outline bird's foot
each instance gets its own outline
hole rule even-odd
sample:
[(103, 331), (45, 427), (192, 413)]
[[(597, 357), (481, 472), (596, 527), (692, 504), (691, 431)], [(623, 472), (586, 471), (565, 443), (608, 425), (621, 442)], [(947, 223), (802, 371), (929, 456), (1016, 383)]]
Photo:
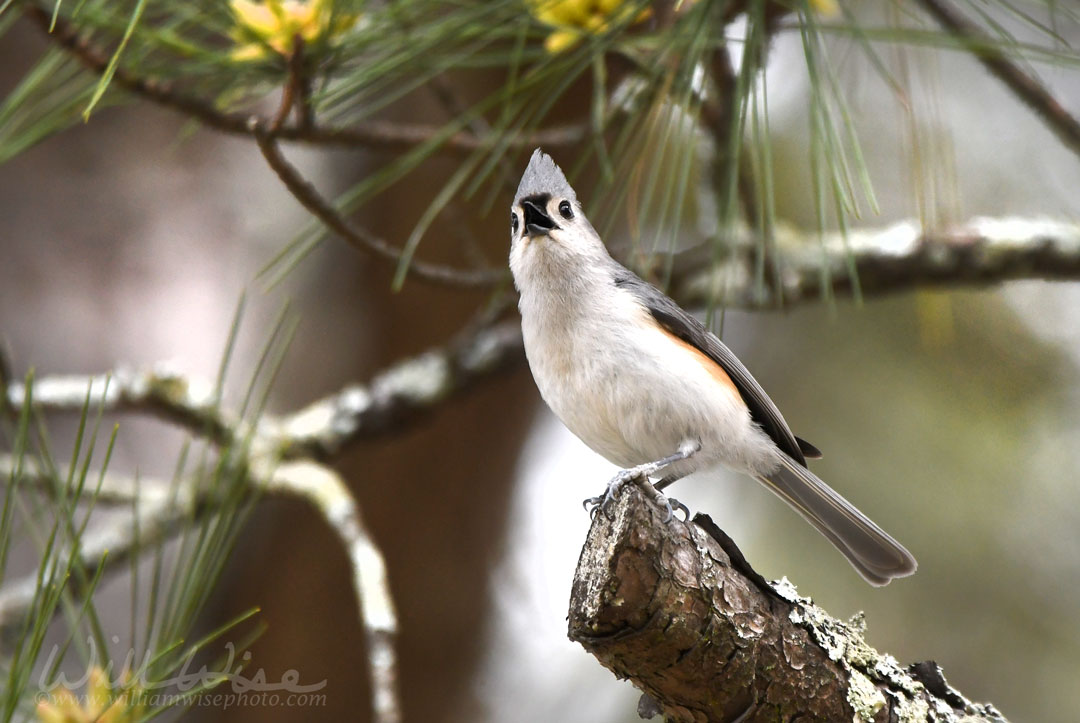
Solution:
[(611, 506), (621, 490), (626, 484), (639, 479), (648, 484), (647, 472), (641, 469), (649, 465), (638, 465), (640, 466), (622, 470), (616, 474), (608, 484), (606, 490), (602, 495), (584, 500), (583, 505), (590, 514), (590, 518), (595, 518), (598, 511), (603, 511), (608, 518), (612, 520)]
[[(701, 449), (700, 443), (694, 440), (687, 440), (682, 443), (676, 453), (658, 460), (622, 470), (610, 481), (603, 495), (584, 500), (583, 505), (590, 514), (590, 518), (594, 518), (598, 511), (603, 511), (608, 518), (612, 520), (611, 505), (623, 487), (632, 482), (638, 485), (650, 499), (666, 508), (665, 524), (673, 518), (675, 509), (683, 510), (685, 519), (689, 520), (689, 509), (677, 500), (667, 497), (656, 487), (648, 482), (650, 476), (676, 462), (690, 458)], [(661, 488), (670, 482), (665, 479), (661, 484)]]
[(602, 511), (610, 519), (614, 518), (610, 507), (624, 486), (631, 483), (637, 484), (646, 495), (656, 503), (665, 507), (666, 513), (664, 520), (665, 525), (674, 518), (674, 510), (681, 510), (684, 514), (684, 521), (689, 520), (689, 509), (682, 503), (675, 498), (666, 496), (652, 485), (648, 480), (647, 468), (651, 467), (654, 462), (621, 471), (610, 481), (603, 495), (584, 500), (583, 505), (590, 514), (590, 519), (595, 518), (598, 511)]

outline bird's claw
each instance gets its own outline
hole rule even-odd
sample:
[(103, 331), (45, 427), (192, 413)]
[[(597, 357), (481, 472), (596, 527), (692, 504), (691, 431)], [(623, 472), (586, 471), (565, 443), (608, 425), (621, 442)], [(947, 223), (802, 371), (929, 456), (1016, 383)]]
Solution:
[(609, 520), (614, 518), (610, 508), (622, 487), (640, 476), (640, 471), (633, 469), (624, 469), (617, 473), (609, 483), (603, 495), (583, 500), (583, 506), (590, 514), (590, 519), (594, 519), (598, 511), (602, 510)]
[(670, 523), (675, 516), (674, 511), (678, 510), (683, 512), (684, 516), (682, 522), (689, 522), (690, 513), (689, 508), (684, 504), (675, 498), (671, 497), (665, 497), (664, 499), (666, 510), (664, 524)]

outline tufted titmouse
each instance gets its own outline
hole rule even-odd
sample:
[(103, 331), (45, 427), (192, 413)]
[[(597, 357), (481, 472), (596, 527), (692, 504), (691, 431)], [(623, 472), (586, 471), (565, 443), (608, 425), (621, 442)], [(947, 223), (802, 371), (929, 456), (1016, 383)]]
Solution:
[(614, 260), (586, 217), (565, 176), (551, 158), (537, 148), (520, 182), (511, 213), (510, 265), (520, 296), (519, 303), (526, 356), (542, 397), (562, 422), (591, 448), (624, 469), (610, 484), (605, 496), (588, 501), (604, 506), (624, 483), (664, 472), (655, 486), (658, 490), (693, 472), (722, 465), (750, 474), (776, 493), (833, 543), (870, 584), (879, 586), (916, 571), (916, 561), (906, 549), (806, 468), (806, 457), (821, 457), (815, 447), (793, 435), (778, 409), (735, 355), (697, 320), (660, 291)]

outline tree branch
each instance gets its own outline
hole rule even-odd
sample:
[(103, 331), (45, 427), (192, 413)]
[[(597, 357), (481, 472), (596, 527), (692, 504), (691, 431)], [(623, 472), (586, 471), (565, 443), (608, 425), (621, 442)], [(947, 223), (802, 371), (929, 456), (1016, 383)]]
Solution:
[[(515, 320), (483, 328), (444, 347), (436, 347), (416, 357), (401, 362), (375, 376), (369, 384), (349, 386), (294, 413), (278, 417), (263, 415), (252, 432), (252, 447), (285, 459), (311, 458), (326, 462), (338, 456), (347, 446), (359, 440), (396, 432), (453, 396), (523, 360), (520, 326)], [(108, 412), (152, 414), (222, 445), (247, 436), (240, 422), (218, 407), (208, 382), (183, 376), (163, 367), (141, 372), (121, 370), (111, 375), (43, 377), (32, 384), (35, 408), (52, 413), (78, 413), (83, 409), (89, 388), (92, 408)], [(11, 382), (5, 395), (11, 408), (20, 408), (25, 394), (23, 383)]]
[(855, 291), (849, 267), (854, 267), (862, 297), (870, 297), (925, 288), (986, 287), (1014, 279), (1080, 280), (1080, 224), (1063, 220), (1007, 218), (975, 218), (967, 223), (939, 231), (924, 232), (916, 221), (906, 221), (885, 228), (829, 233), (817, 240), (789, 227), (776, 227), (776, 252), (781, 293), (754, 283), (754, 239), (739, 239), (727, 259), (712, 267), (706, 262), (712, 251), (702, 248), (686, 251), (676, 259), (671, 293), (682, 303), (691, 306), (713, 303), (732, 308), (753, 309), (776, 308), (782, 298), (784, 307), (851, 295)]
[(1080, 124), (1043, 85), (1040, 81), (1024, 72), (975, 24), (954, 8), (945, 0), (918, 0), (920, 5), (945, 29), (968, 44), (968, 50), (982, 63), (985, 68), (1034, 111), (1068, 148), (1080, 156)]
[(347, 387), (296, 412), (273, 421), (270, 433), (280, 454), (287, 458), (310, 457), (322, 460), (332, 459), (357, 440), (396, 432), (410, 424), (425, 412), (497, 373), (518, 365), (524, 360), (520, 324), (515, 320), (482, 329), (447, 347), (434, 349), (397, 364), (374, 377), (367, 386), (355, 385)]
[(737, 721), (748, 723), (782, 720), (849, 721), (925, 720), (931, 712), (937, 720), (1005, 722), (993, 706), (971, 703), (949, 687), (933, 662), (903, 669), (892, 656), (880, 654), (867, 645), (858, 626), (836, 620), (806, 598), (799, 597), (786, 579), (772, 586), (748, 568), (734, 544), (706, 516), (698, 515), (693, 523), (663, 522), (666, 512), (663, 506), (647, 501), (639, 489), (631, 485), (616, 500), (611, 521), (603, 514), (596, 515), (579, 560), (570, 600), (569, 635), (620, 678), (628, 678), (647, 696), (638, 710), (664, 713), (667, 721), (702, 723)]
[[(54, 376), (37, 379), (33, 384), (33, 397), (35, 406), (45, 411), (80, 412), (87, 401), (87, 393), (93, 407), (115, 412), (135, 412), (153, 415), (223, 446), (244, 435), (243, 424), (219, 408), (217, 398), (209, 381), (187, 377), (163, 364), (143, 372), (121, 369), (107, 375), (82, 375)], [(9, 407), (17, 409), (22, 405), (25, 394), (25, 384), (12, 381), (6, 388), (6, 397)]]
[[(350, 223), (338, 211), (282, 154), (276, 142), (276, 134), (256, 118), (251, 118), (248, 125), (267, 163), (294, 197), (311, 213), (331, 230), (356, 247), (396, 266), (402, 258), (402, 251), (388, 242), (376, 236), (363, 227)], [(491, 287), (507, 277), (506, 272), (487, 269), (473, 270), (456, 269), (412, 259), (409, 263), (408, 274), (422, 280), (449, 287), (480, 288)]]
[[(276, 134), (276, 138), (315, 145), (355, 147), (396, 153), (411, 149), (445, 133), (445, 129), (438, 126), (371, 120), (348, 127), (333, 127), (321, 126), (301, 120), (295, 124), (283, 124)], [(142, 77), (118, 66), (111, 81), (128, 92), (161, 106), (184, 114), (215, 130), (234, 135), (251, 136), (250, 114), (222, 111), (209, 102), (186, 94), (171, 82), (149, 77)], [(437, 151), (463, 153), (492, 148), (499, 142), (509, 147), (529, 149), (539, 146), (550, 148), (573, 146), (584, 138), (589, 130), (587, 122), (546, 129), (510, 138), (499, 138), (495, 135), (480, 137), (467, 132), (453, 133), (440, 142)], [(79, 30), (62, 17), (57, 17), (54, 26), (51, 12), (28, 2), (23, 11), (51, 40), (70, 53), (92, 72), (101, 76), (108, 67), (110, 56), (79, 35)]]
[(354, 588), (367, 644), (367, 655), (372, 687), (374, 718), (378, 723), (398, 723), (402, 716), (398, 691), (396, 655), (394, 643), (397, 633), (397, 617), (389, 586), (385, 560), (363, 523), (357, 505), (346, 484), (336, 472), (325, 466), (307, 461), (286, 463), (275, 468), (272, 474), (260, 484), (268, 492), (296, 495), (313, 505), (337, 534), (350, 558)]

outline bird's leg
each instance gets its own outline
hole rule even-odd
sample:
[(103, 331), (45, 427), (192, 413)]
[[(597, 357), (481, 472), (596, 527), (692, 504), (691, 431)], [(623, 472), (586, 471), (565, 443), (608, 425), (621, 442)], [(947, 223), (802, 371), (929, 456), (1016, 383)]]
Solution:
[(663, 491), (664, 489), (680, 479), (681, 479), (681, 476), (677, 476), (673, 474), (665, 475), (665, 476), (654, 484), (654, 488), (659, 491)]
[[(621, 489), (627, 484), (632, 482), (636, 484), (654, 501), (663, 504), (667, 509), (666, 524), (673, 516), (672, 502), (647, 480), (650, 476), (676, 462), (688, 459), (700, 450), (700, 442), (688, 440), (682, 443), (676, 453), (658, 460), (622, 470), (610, 481), (603, 495), (584, 500), (583, 504), (593, 517), (601, 508), (610, 519), (610, 506)], [(675, 506), (689, 515), (689, 509), (675, 500)]]

